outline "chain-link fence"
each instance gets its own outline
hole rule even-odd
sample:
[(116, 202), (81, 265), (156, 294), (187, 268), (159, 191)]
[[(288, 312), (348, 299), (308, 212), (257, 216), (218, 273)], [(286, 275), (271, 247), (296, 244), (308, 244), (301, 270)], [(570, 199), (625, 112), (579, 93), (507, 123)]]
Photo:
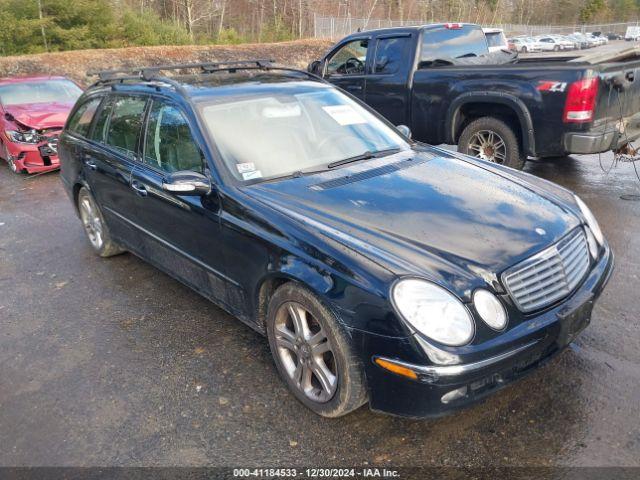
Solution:
[[(315, 38), (337, 39), (360, 30), (367, 30), (392, 27), (421, 25), (428, 22), (418, 20), (407, 20), (403, 21), (379, 19), (370, 19), (347, 17), (328, 17), (314, 16), (314, 34)], [(566, 34), (577, 32), (593, 32), (612, 33), (624, 35), (628, 26), (639, 26), (638, 20), (634, 22), (626, 22), (602, 24), (592, 24), (586, 25), (582, 24), (566, 25), (527, 25), (515, 24), (483, 25), (483, 27), (502, 28), (508, 36), (519, 35)]]

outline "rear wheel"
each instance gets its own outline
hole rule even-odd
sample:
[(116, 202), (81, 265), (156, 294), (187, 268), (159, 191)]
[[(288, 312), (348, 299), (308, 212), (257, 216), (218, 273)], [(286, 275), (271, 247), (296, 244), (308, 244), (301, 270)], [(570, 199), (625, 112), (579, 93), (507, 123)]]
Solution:
[(458, 143), (458, 151), (465, 154), (518, 169), (523, 169), (526, 158), (522, 151), (517, 137), (512, 128), (503, 121), (493, 117), (481, 117), (469, 123), (460, 136)]
[(279, 288), (270, 300), (267, 319), (267, 331), (270, 347), (277, 369), (289, 388), (299, 401), (319, 415), (327, 417), (340, 417), (362, 406), (367, 400), (363, 367), (353, 351), (346, 335), (332, 312), (323, 305), (315, 295), (305, 288), (295, 283), (287, 283)]
[(527, 47), (525, 46), (523, 46), (521, 50), (521, 53), (527, 53)]
[(95, 252), (102, 257), (109, 257), (125, 252), (120, 246), (112, 240), (102, 215), (91, 193), (83, 186), (78, 193), (77, 204), (79, 213), (89, 242)]
[(555, 45), (553, 48), (553, 51), (558, 52), (560, 50), (560, 46), (559, 45)]

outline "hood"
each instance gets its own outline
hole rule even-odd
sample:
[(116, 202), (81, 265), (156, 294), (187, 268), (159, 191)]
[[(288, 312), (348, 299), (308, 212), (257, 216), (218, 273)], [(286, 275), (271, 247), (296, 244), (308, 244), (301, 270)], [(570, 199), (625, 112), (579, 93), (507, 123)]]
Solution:
[(53, 103), (38, 103), (14, 105), (4, 106), (5, 112), (10, 114), (14, 118), (16, 122), (27, 128), (39, 130), (53, 128), (61, 128), (63, 127), (70, 112), (73, 107), (74, 103), (61, 103), (55, 102)]
[(469, 295), (469, 289), (485, 282), (495, 285), (499, 274), (507, 268), (555, 242), (580, 223), (578, 217), (557, 197), (526, 182), (525, 177), (518, 178), (500, 174), (484, 162), (455, 158), (444, 153), (430, 153), (410, 151), (328, 172), (309, 176), (247, 186), (248, 193), (264, 203), (328, 235), (382, 265), (398, 275), (417, 275), (444, 282), (463, 296)]

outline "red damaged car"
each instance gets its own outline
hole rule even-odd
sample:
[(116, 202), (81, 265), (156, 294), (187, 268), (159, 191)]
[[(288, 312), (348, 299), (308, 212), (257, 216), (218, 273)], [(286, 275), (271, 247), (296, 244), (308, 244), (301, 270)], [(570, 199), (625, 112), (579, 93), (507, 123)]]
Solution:
[(28, 77), (5, 79), (0, 79), (0, 157), (6, 161), (13, 172), (19, 173), (23, 172), (34, 173), (57, 169), (59, 165), (57, 150), (58, 137), (75, 102), (82, 92), (79, 86), (67, 78), (50, 76), (46, 77)]

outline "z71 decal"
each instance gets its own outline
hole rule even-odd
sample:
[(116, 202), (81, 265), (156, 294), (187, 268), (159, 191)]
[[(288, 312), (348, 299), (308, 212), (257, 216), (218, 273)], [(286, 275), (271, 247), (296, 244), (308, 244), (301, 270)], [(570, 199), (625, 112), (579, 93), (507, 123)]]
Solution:
[(566, 82), (546, 81), (539, 81), (539, 85), (537, 87), (537, 91), (560, 92), (564, 92), (566, 88), (567, 84)]

